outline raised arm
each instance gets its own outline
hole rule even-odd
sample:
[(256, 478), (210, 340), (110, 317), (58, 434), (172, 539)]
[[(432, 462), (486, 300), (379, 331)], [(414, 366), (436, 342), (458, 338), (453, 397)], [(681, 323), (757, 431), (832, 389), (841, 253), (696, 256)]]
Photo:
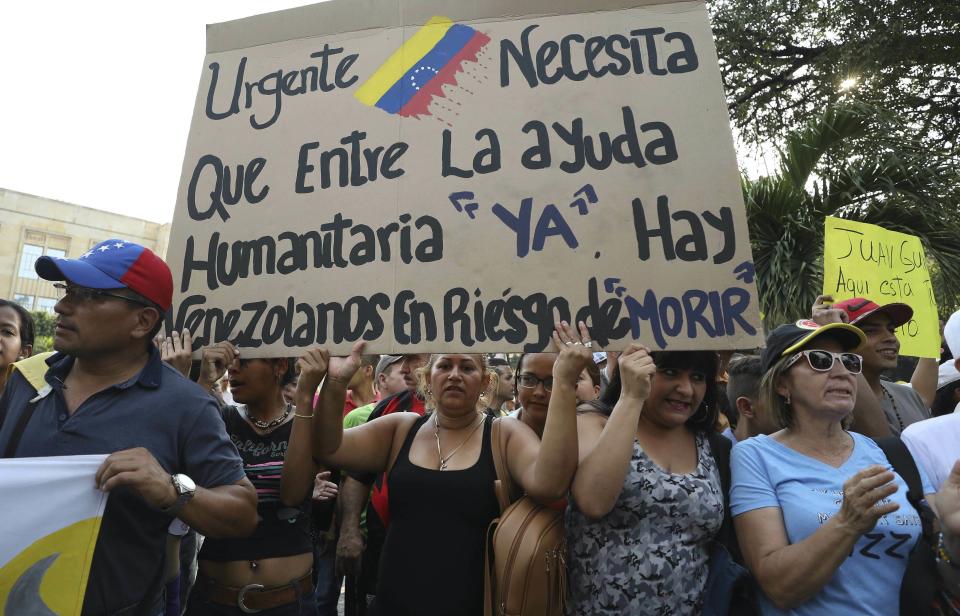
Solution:
[(370, 486), (349, 476), (345, 476), (337, 503), (340, 522), (340, 531), (336, 551), (335, 569), (337, 574), (350, 575), (359, 575), (361, 571), (363, 546), (363, 539), (360, 527), (360, 519), (362, 511), (366, 508), (370, 491)]
[(365, 343), (361, 341), (355, 344), (349, 357), (330, 357), (326, 350), (317, 351), (328, 366), (326, 375), (318, 397), (315, 410), (316, 414), (313, 421), (313, 441), (314, 457), (322, 460), (324, 455), (335, 451), (340, 445), (343, 432), (342, 417), (348, 384), (360, 365), (360, 357)]
[(949, 476), (942, 485), (940, 491), (933, 495), (927, 495), (927, 499), (933, 506), (938, 516), (941, 531), (943, 535), (943, 554), (939, 554), (938, 566), (945, 588), (955, 596), (960, 595), (960, 541), (960, 459), (954, 465)]
[(298, 361), (299, 377), (297, 388), (294, 398), (295, 408), (290, 437), (284, 459), (281, 481), (280, 499), (283, 506), (296, 507), (304, 500), (313, 487), (316, 469), (313, 460), (313, 424), (316, 412), (313, 405), (314, 393), (326, 375), (329, 355), (323, 348), (315, 347), (306, 352)]
[(618, 357), (623, 390), (608, 420), (596, 414), (586, 414), (579, 417), (580, 463), (574, 478), (571, 491), (577, 506), (584, 515), (593, 519), (600, 519), (611, 511), (619, 498), (633, 452), (633, 444), (644, 402), (650, 391), (651, 380), (656, 368), (646, 348), (638, 345), (632, 345)]
[(936, 395), (939, 372), (939, 365), (937, 359), (929, 358), (920, 358), (912, 375), (910, 383), (913, 388), (921, 398), (926, 408), (931, 409)]
[(816, 532), (799, 542), (790, 544), (785, 530), (781, 508), (771, 507), (755, 509), (739, 515), (734, 520), (736, 531), (746, 564), (769, 599), (781, 610), (791, 609), (807, 601), (819, 592), (830, 580), (838, 568), (847, 558), (861, 535), (871, 530), (882, 516), (897, 510), (899, 506), (895, 503), (877, 504), (883, 499), (897, 492), (893, 473), (878, 465), (873, 465), (859, 472), (843, 484), (844, 499), (839, 512), (818, 528)]
[(542, 441), (538, 442), (534, 433), (518, 422), (504, 422), (508, 425), (506, 461), (510, 474), (526, 493), (535, 499), (547, 502), (558, 500), (566, 494), (577, 466), (576, 380), (592, 357), (591, 351), (584, 343), (590, 341), (587, 327), (583, 322), (579, 323), (579, 333), (568, 323), (559, 321), (553, 334), (553, 343), (559, 355), (553, 366), (553, 386), (544, 429)]

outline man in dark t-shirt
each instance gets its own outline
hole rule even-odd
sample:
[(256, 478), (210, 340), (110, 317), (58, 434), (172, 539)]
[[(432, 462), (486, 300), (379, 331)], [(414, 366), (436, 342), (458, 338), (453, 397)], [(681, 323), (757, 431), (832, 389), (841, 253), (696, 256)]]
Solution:
[(163, 610), (161, 593), (165, 538), (174, 516), (206, 535), (223, 537), (248, 535), (256, 525), (256, 493), (244, 474), (238, 452), (227, 436), (214, 399), (162, 361), (151, 341), (172, 301), (172, 277), (164, 261), (144, 247), (117, 239), (102, 242), (78, 259), (40, 257), (34, 267), (41, 278), (58, 281), (62, 296), (54, 308), (59, 318), (53, 342), (57, 353), (48, 359), (44, 386), (38, 389), (19, 373), (14, 373), (0, 397), (0, 456), (27, 457), (109, 454), (97, 473), (97, 488), (110, 493), (95, 549), (83, 605), (84, 616), (124, 613), (156, 614)]

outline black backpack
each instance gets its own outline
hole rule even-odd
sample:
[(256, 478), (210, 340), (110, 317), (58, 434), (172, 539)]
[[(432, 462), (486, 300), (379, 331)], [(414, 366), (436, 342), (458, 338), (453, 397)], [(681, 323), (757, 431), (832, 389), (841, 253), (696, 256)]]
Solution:
[(875, 439), (896, 473), (900, 475), (908, 487), (907, 498), (921, 519), (922, 533), (909, 555), (900, 593), (900, 615), (932, 616), (936, 613), (933, 607), (938, 591), (939, 575), (935, 559), (935, 548), (936, 542), (933, 523), (935, 516), (924, 498), (920, 475), (912, 455), (900, 438), (896, 437)]

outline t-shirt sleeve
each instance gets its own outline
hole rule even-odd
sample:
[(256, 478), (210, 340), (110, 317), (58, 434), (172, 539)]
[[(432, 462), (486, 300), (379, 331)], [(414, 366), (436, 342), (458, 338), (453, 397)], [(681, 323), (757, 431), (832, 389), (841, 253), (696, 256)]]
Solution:
[(185, 467), (184, 472), (193, 479), (198, 486), (209, 488), (234, 484), (245, 477), (242, 461), (235, 446), (227, 434), (225, 425), (218, 406), (211, 398), (206, 398), (196, 414), (196, 418), (183, 440), (182, 459)]
[(936, 462), (930, 451), (924, 439), (920, 436), (922, 424), (918, 423), (907, 427), (901, 435), (901, 439), (909, 450), (920, 473), (923, 490), (924, 494), (928, 494), (937, 490), (940, 479), (937, 475)]
[(933, 484), (927, 471), (922, 464), (917, 464), (919, 474), (921, 481), (922, 491), (924, 495), (933, 493), (937, 491)]
[(352, 428), (361, 425), (365, 423), (364, 410), (367, 407), (358, 407), (347, 414), (343, 420), (343, 425), (344, 429)]
[(731, 468), (732, 480), (730, 500), (731, 504), (731, 515), (735, 517), (741, 514), (757, 509), (769, 507), (781, 508), (781, 506), (763, 459), (762, 450), (752, 442), (746, 441), (735, 446), (732, 451), (731, 460)]

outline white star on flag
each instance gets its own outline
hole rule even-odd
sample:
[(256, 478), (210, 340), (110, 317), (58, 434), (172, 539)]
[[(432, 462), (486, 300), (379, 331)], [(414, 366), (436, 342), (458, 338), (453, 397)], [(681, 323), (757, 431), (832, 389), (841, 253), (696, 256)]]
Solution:
[(112, 245), (116, 248), (121, 248), (125, 246), (125, 245), (123, 242), (119, 242)]
[(92, 251), (89, 251), (80, 256), (81, 259), (84, 259), (92, 255)]
[(109, 245), (102, 245), (104, 246), (101, 246), (97, 249), (101, 252), (108, 251), (109, 249)]

